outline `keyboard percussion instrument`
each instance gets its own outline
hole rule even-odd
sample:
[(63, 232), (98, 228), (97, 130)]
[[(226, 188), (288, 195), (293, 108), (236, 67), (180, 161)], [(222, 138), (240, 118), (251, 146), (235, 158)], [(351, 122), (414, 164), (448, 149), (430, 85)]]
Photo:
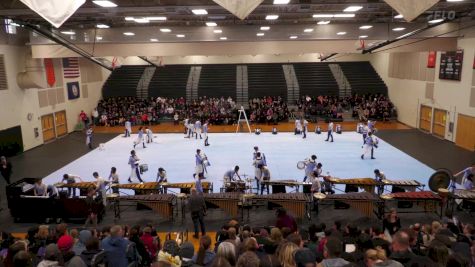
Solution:
[(123, 202), (125, 201), (138, 203), (148, 207), (166, 219), (173, 219), (173, 213), (176, 202), (177, 197), (172, 194), (152, 194), (150, 195), (142, 195), (120, 196), (118, 197), (118, 201)]

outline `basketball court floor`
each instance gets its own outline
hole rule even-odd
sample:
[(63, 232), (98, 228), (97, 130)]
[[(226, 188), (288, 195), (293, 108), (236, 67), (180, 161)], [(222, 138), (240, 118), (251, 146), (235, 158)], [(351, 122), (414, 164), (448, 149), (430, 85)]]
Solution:
[[(385, 173), (388, 179), (413, 179), (425, 184), (434, 170), (381, 139), (379, 139), (379, 146), (375, 151), (376, 159), (372, 160), (368, 154), (363, 161), (360, 157), (362, 150), (362, 136), (355, 132), (343, 132), (343, 134), (334, 134), (334, 142), (325, 142), (326, 132), (319, 135), (310, 132), (306, 139), (288, 132), (275, 135), (266, 132), (259, 135), (244, 133), (209, 133), (210, 146), (205, 147), (202, 140), (184, 138), (184, 134), (156, 134), (154, 142), (146, 145), (147, 149), (138, 144), (135, 150), (142, 164), (148, 164), (149, 171), (144, 173), (142, 178), (146, 181), (155, 181), (158, 167), (163, 167), (167, 172), (169, 182), (192, 182), (195, 165), (195, 159), (196, 149), (201, 149), (207, 156), (211, 165), (207, 169), (206, 179), (214, 184), (214, 192), (219, 192), (222, 182), (223, 173), (236, 165), (240, 165), (240, 173), (242, 177), (247, 176), (253, 177), (254, 171), (252, 164), (253, 146), (259, 146), (260, 151), (264, 152), (273, 180), (289, 179), (302, 181), (305, 172), (296, 168), (297, 163), (314, 154), (318, 157), (317, 161), (323, 164), (324, 173), (339, 178), (351, 178), (374, 177), (373, 170), (378, 168)], [(128, 138), (119, 135), (104, 144), (102, 149), (97, 148), (53, 172), (45, 177), (44, 183), (51, 184), (61, 181), (63, 174), (67, 173), (79, 175), (85, 181), (93, 181), (92, 174), (96, 170), (102, 177), (107, 178), (111, 167), (117, 168), (121, 183), (126, 183), (130, 173), (130, 168), (127, 163), (136, 135)]]

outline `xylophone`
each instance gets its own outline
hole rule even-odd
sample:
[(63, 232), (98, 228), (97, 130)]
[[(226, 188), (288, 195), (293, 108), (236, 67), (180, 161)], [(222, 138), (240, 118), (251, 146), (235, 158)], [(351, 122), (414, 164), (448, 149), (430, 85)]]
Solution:
[(361, 188), (365, 191), (371, 193), (373, 193), (376, 185), (378, 185), (378, 184), (375, 179), (371, 178), (359, 178), (343, 179), (332, 177), (328, 179), (333, 185), (338, 184), (342, 184), (346, 185), (346, 187), (345, 192), (349, 193), (350, 192), (355, 192), (352, 187), (357, 187)]
[[(424, 209), (424, 212), (433, 212), (437, 214), (437, 206), (441, 207), (440, 208), (440, 212), (439, 216), (442, 216), (442, 207), (443, 209), (442, 201), (442, 197), (435, 193), (431, 191), (421, 191), (417, 192), (402, 192), (387, 194), (380, 197), (383, 202), (383, 206), (386, 207), (386, 201), (396, 200), (397, 201), (405, 201), (409, 202), (414, 203), (420, 206)], [(402, 213), (410, 213), (410, 210), (405, 212), (399, 212)], [(417, 210), (413, 212), (418, 212)]]
[[(147, 182), (142, 183), (118, 184), (113, 185), (110, 187), (115, 187), (121, 189), (129, 189), (134, 190), (135, 194), (136, 195), (151, 194), (149, 193), (158, 194), (159, 192), (159, 186), (161, 185), (165, 190), (169, 188), (177, 188), (181, 189), (181, 193), (190, 193), (190, 189), (195, 186), (195, 182), (181, 183), (167, 183)], [(212, 183), (208, 182), (202, 182), (203, 189), (205, 193), (212, 191)]]
[(256, 200), (267, 201), (268, 203), (272, 203), (281, 206), (292, 213), (298, 218), (303, 218), (306, 216), (310, 219), (310, 207), (311, 201), (310, 197), (306, 194), (302, 193), (272, 193), (274, 194), (262, 195), (256, 195), (251, 199)]
[(381, 181), (384, 186), (392, 186), (393, 188), (393, 192), (398, 192), (398, 191), (395, 187), (403, 189), (402, 191), (409, 191), (414, 192), (418, 188), (422, 191), (425, 185), (418, 182), (419, 181), (413, 180), (392, 180), (386, 179)]
[(58, 183), (54, 184), (55, 187), (60, 188), (72, 188), (85, 189), (94, 188), (96, 187), (96, 183), (94, 182), (80, 182), (76, 183), (69, 183), (71, 184), (63, 183)]
[(118, 197), (118, 201), (129, 201), (139, 203), (150, 208), (159, 214), (167, 219), (173, 218), (173, 208), (176, 201), (176, 196), (172, 194), (152, 194), (150, 195), (142, 195), (122, 196)]
[(227, 213), (233, 217), (236, 217), (238, 214), (238, 202), (240, 201), (242, 194), (238, 192), (228, 192), (226, 193), (215, 193), (203, 194), (203, 196), (206, 202), (213, 204), (222, 209)]
[[(166, 190), (173, 188), (180, 189), (180, 193), (184, 193), (189, 194), (192, 188), (196, 187), (194, 182), (187, 182), (185, 183), (163, 183), (162, 185), (165, 189)], [(211, 182), (203, 181), (202, 180), (202, 185), (204, 193), (209, 193), (213, 191), (213, 185)]]
[(321, 202), (329, 201), (333, 201), (336, 203), (341, 202), (345, 203), (351, 207), (357, 209), (361, 212), (368, 217), (374, 217), (375, 213), (375, 205), (378, 201), (378, 199), (373, 193), (365, 192), (353, 192), (355, 193), (338, 194), (326, 195), (319, 193), (314, 194), (314, 199), (317, 203), (317, 207)]
[[(453, 213), (454, 206), (457, 204), (463, 209), (468, 209), (472, 213), (475, 209), (475, 191), (471, 190), (460, 189), (456, 189), (452, 192), (448, 193), (448, 196), (449, 200), (447, 203), (447, 208), (449, 207), (449, 203), (451, 203), (451, 208)], [(443, 194), (440, 195), (443, 196)]]
[(285, 187), (294, 187), (298, 193), (299, 186), (303, 186), (307, 185), (311, 186), (311, 183), (307, 182), (300, 182), (296, 180), (292, 180), (288, 179), (290, 180), (274, 180), (264, 181), (263, 183), (266, 185), (270, 185), (272, 188), (272, 193), (286, 193), (286, 191)]

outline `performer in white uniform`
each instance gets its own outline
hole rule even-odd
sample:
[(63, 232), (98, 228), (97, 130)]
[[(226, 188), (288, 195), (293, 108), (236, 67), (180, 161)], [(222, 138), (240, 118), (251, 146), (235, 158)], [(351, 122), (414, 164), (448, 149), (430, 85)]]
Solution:
[(195, 174), (197, 179), (201, 173), (204, 178), (205, 165), (204, 161), (205, 159), (203, 155), (201, 154), (201, 150), (199, 149), (196, 150), (195, 161)]
[(367, 125), (364, 125), (362, 129), (363, 143), (364, 146), (365, 142), (365, 141), (369, 131), (370, 131)]
[(96, 192), (100, 193), (100, 194), (102, 198), (103, 205), (105, 206), (107, 205), (106, 188), (106, 180), (103, 178), (99, 176), (97, 172), (95, 172), (94, 171), (93, 176), (96, 180)]
[(195, 139), (197, 139), (199, 134), (200, 139), (202, 139), (201, 133), (202, 131), (202, 124), (200, 120), (197, 120), (194, 125), (195, 137)]
[(266, 188), (267, 194), (269, 194), (269, 184), (265, 184), (264, 182), (269, 181), (271, 177), (269, 169), (268, 170), (267, 166), (262, 165), (258, 165), (260, 166), (260, 170), (261, 176), (259, 180), (259, 181), (261, 184), (261, 190), (260, 194), (263, 195), (264, 188)]
[(90, 148), (88, 149), (93, 149), (92, 143), (93, 135), (93, 130), (92, 126), (89, 126), (88, 130), (86, 132), (86, 145)]
[(234, 169), (226, 171), (223, 177), (223, 180), (225, 184), (228, 183), (235, 181), (236, 181), (236, 177), (240, 180), (241, 180), (241, 176), (240, 178), (238, 171), (239, 171), (239, 166), (235, 166)]
[(141, 143), (143, 144), (143, 148), (146, 148), (145, 144), (143, 128), (141, 127), (140, 127), (138, 132), (138, 136), (136, 140), (135, 139), (133, 147), (135, 150), (136, 145)]
[(261, 153), (262, 160), (264, 165), (267, 166), (266, 159), (266, 157), (264, 153), (260, 152), (258, 147), (256, 145), (254, 148), (253, 156), (253, 160), (256, 160), (257, 156), (257, 153)]
[(209, 146), (210, 145), (208, 141), (208, 129), (209, 121), (205, 121), (205, 125), (204, 123), (202, 128), (203, 128), (204, 139), (205, 137), (204, 144), (205, 146)]
[(371, 154), (371, 159), (375, 159), (374, 154), (374, 147), (378, 148), (377, 147), (377, 144), (375, 140), (373, 137), (371, 130), (368, 134), (367, 138), (366, 136), (364, 147), (363, 150), (363, 154), (361, 155), (361, 159), (364, 159), (364, 156), (370, 152)]
[(327, 135), (327, 139), (324, 141), (329, 141), (330, 137), (331, 138), (331, 142), (333, 142), (333, 135), (334, 125), (332, 121), (330, 119), (328, 126)]
[(303, 131), (302, 129), (303, 133), (303, 137), (304, 139), (306, 138), (306, 134), (308, 130), (308, 122), (305, 118), (303, 121)]
[(130, 155), (128, 163), (131, 167), (131, 173), (128, 180), (131, 184), (132, 180), (138, 179), (142, 184), (143, 182), (143, 180), (141, 178), (139, 168), (139, 163), (140, 159), (137, 156), (135, 151), (133, 150), (129, 153), (132, 155)]
[(264, 158), (262, 156), (260, 152), (256, 152), (255, 154), (255, 158), (253, 164), (253, 165), (255, 168), (255, 177), (257, 188), (258, 192), (259, 191), (261, 178), (262, 176), (262, 166), (265, 166)]
[(294, 133), (295, 135), (300, 134), (301, 134), (302, 130), (302, 125), (300, 119), (296, 119), (295, 122), (295, 129)]
[(378, 169), (374, 169), (375, 179), (378, 184), (376, 188), (377, 188), (377, 194), (380, 195), (384, 192), (384, 185), (382, 184), (383, 180), (386, 180), (386, 178), (385, 174)]
[(132, 127), (131, 123), (129, 119), (128, 118), (126, 122), (125, 120), (125, 136), (123, 137), (130, 137), (130, 135), (132, 132)]
[(313, 172), (316, 167), (316, 161), (317, 157), (316, 155), (312, 155), (311, 158), (306, 160), (305, 163), (305, 167), (304, 172), (305, 170), (305, 176), (303, 180), (303, 182), (306, 182), (308, 178), (312, 175)]
[[(66, 184), (72, 184), (77, 182), (76, 178), (77, 179), (81, 181), (82, 182), (83, 182), (82, 178), (80, 176), (71, 174), (64, 174), (63, 177), (62, 181), (63, 183), (66, 182)], [(71, 196), (71, 192), (73, 197), (76, 197), (76, 190), (77, 189), (68, 187), (68, 196)]]
[(145, 129), (146, 138), (146, 142), (149, 143), (153, 143), (153, 133), (147, 126)]
[(454, 173), (454, 177), (456, 177), (463, 174), (462, 181), (461, 180), (461, 185), (464, 185), (466, 181), (468, 176), (471, 174), (475, 174), (475, 164), (472, 166), (470, 166), (466, 168), (455, 174)]
[(163, 183), (167, 183), (167, 175), (165, 169), (164, 170), (161, 166), (158, 170), (156, 181), (158, 183), (158, 187), (159, 193), (166, 193), (164, 192), (164, 188), (162, 184)]

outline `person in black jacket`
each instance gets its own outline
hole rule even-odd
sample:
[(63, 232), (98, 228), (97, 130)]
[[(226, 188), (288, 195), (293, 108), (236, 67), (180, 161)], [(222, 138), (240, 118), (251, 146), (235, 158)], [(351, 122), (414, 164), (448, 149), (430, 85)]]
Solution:
[[(92, 266), (92, 261), (94, 257), (95, 256), (99, 253), (100, 253), (104, 250), (99, 249), (99, 239), (96, 237), (91, 237), (86, 243), (86, 250), (83, 251), (80, 255), (80, 257), (85, 264), (89, 267)], [(97, 262), (95, 263), (99, 263), (101, 262)]]
[(140, 238), (140, 226), (135, 226), (130, 230), (129, 237), (129, 241), (134, 242), (136, 246), (137, 251), (141, 258), (141, 264), (143, 264), (143, 266), (147, 266), (151, 264), (152, 260), (149, 253), (146, 248), (143, 242)]
[(10, 184), (10, 179), (12, 172), (12, 166), (10, 162), (7, 162), (6, 158), (5, 156), (1, 156), (0, 159), (0, 172), (4, 179), (6, 180), (7, 184)]

